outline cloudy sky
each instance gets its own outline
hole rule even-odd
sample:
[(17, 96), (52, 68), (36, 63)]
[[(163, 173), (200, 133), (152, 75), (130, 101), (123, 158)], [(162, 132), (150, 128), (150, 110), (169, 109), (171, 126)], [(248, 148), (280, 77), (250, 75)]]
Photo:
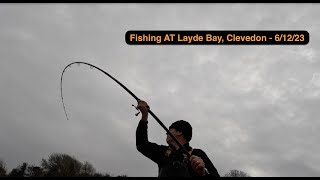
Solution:
[[(157, 165), (138, 152), (135, 146), (135, 132), (140, 116), (135, 116), (136, 111), (131, 105), (136, 103), (133, 97), (105, 75), (84, 65), (74, 65), (64, 73), (63, 90), (66, 107), (70, 120), (66, 119), (60, 97), (60, 77), (64, 67), (74, 61), (84, 61), (95, 65), (110, 73), (140, 98), (148, 102), (152, 110), (167, 127), (176, 120), (183, 119), (189, 121), (195, 130), (190, 144), (195, 148), (201, 148), (206, 152), (221, 175), (233, 169), (242, 170), (252, 176), (320, 176), (319, 138), (320, 72), (319, 50), (320, 46), (320, 4), (0, 4), (0, 11), (0, 158), (5, 161), (9, 170), (24, 162), (38, 165), (41, 159), (52, 153), (67, 153), (82, 161), (90, 161), (98, 171), (131, 176), (157, 176)], [(125, 43), (125, 33), (129, 30), (307, 30), (310, 35), (310, 42), (306, 45), (284, 46), (131, 46)], [(165, 132), (157, 122), (150, 115), (149, 124), (149, 140), (160, 144), (165, 144)]]

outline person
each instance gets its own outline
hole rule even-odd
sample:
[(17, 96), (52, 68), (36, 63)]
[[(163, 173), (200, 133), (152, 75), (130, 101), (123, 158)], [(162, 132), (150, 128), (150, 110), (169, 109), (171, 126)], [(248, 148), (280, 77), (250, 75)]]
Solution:
[(166, 139), (168, 146), (163, 145), (159, 145), (153, 142), (149, 142), (148, 137), (148, 109), (150, 109), (149, 105), (144, 100), (139, 100), (137, 107), (141, 112), (142, 116), (138, 124), (136, 131), (136, 147), (138, 151), (158, 165), (158, 177), (184, 177), (207, 176), (220, 177), (219, 173), (211, 161), (208, 157), (205, 152), (200, 149), (192, 148), (189, 144), (192, 137), (192, 127), (188, 122), (183, 120), (179, 120), (171, 124), (169, 128), (170, 133), (174, 136), (183, 147), (188, 151), (191, 156), (189, 160), (184, 152), (168, 133)]

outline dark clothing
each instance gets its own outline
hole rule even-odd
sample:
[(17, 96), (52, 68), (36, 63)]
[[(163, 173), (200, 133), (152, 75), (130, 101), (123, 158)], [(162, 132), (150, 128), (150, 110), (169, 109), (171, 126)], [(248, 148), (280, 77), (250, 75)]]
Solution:
[[(200, 176), (195, 172), (194, 172), (189, 161), (186, 166), (179, 166), (183, 161), (184, 157), (183, 153), (183, 149), (180, 148), (177, 150), (170, 145), (170, 146), (159, 145), (148, 141), (148, 136), (147, 132), (148, 126), (148, 121), (140, 121), (136, 131), (136, 144), (137, 150), (145, 156), (150, 159), (154, 162), (158, 164), (159, 170), (159, 177), (164, 176), (189, 176), (193, 177), (196, 176)], [(206, 175), (207, 176), (221, 177), (218, 172), (210, 160), (207, 156), (205, 152), (200, 149), (192, 149), (187, 142), (184, 146), (188, 151), (192, 150), (191, 154), (197, 156), (201, 157), (205, 164), (205, 168), (208, 170), (209, 174), (207, 172)], [(169, 148), (172, 150), (171, 153), (167, 153)]]

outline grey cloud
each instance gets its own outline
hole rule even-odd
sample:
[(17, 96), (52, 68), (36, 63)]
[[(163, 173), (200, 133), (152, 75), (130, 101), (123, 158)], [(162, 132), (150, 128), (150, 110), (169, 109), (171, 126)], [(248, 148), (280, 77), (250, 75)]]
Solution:
[[(192, 145), (204, 149), (222, 175), (233, 169), (243, 170), (255, 176), (315, 176), (320, 173), (319, 158), (315, 157), (319, 147), (317, 141), (319, 94), (319, 86), (315, 85), (314, 75), (319, 72), (318, 34), (319, 24), (316, 19), (319, 15), (319, 6), (314, 4), (183, 4), (179, 5), (169, 4), (154, 5), (126, 4), (2, 4), (0, 8), (0, 50), (1, 56), (0, 69), (1, 95), (0, 158), (4, 159), (10, 170), (24, 161), (36, 164), (52, 152), (64, 152), (90, 162), (100, 171), (116, 174), (123, 173), (129, 176), (157, 176), (157, 166), (138, 152), (135, 148), (135, 130), (139, 117), (134, 116), (136, 110), (130, 105), (136, 103), (130, 95), (101, 73), (84, 66), (74, 65), (66, 71), (64, 79), (64, 97), (70, 120), (65, 119), (60, 97), (60, 76), (64, 67), (70, 62), (78, 60), (89, 62), (109, 72), (129, 88), (139, 97), (147, 100), (155, 114), (168, 126), (176, 119), (189, 119), (195, 130)], [(130, 46), (125, 43), (124, 35), (126, 31), (135, 29), (168, 30), (191, 29), (206, 30), (287, 29), (309, 30), (310, 35), (310, 44), (303, 46)], [(149, 126), (149, 140), (165, 145), (165, 131), (150, 117)]]

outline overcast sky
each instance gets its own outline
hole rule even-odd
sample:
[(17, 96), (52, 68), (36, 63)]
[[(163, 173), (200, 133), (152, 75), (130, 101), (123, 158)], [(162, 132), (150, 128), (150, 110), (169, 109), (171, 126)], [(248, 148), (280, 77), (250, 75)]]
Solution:
[[(84, 61), (93, 64), (110, 73), (140, 98), (148, 102), (152, 110), (167, 127), (176, 120), (183, 119), (190, 122), (194, 130), (193, 138), (190, 143), (192, 147), (203, 149), (212, 161), (221, 176), (233, 169), (242, 170), (252, 176), (320, 176), (319, 140), (320, 116), (320, 62), (319, 58), (320, 38), (320, 4), (229, 4), (0, 4), (0, 11), (0, 158), (5, 161), (9, 171), (24, 162), (39, 165), (41, 158), (47, 158), (50, 153), (66, 153), (75, 157), (81, 161), (89, 161), (99, 172), (108, 172), (115, 175), (124, 174), (128, 176), (157, 176), (157, 165), (138, 152), (135, 145), (135, 132), (140, 116), (135, 116), (136, 111), (131, 105), (137, 102), (118, 85), (102, 73), (83, 65), (74, 65), (65, 72), (63, 84), (64, 100), (70, 120), (66, 119), (60, 97), (60, 77), (64, 67), (74, 61)], [(310, 42), (306, 45), (284, 46), (129, 46), (125, 41), (125, 33), (129, 30), (307, 30), (310, 35)], [(165, 146), (165, 132), (157, 122), (150, 115), (149, 124), (149, 140)]]

